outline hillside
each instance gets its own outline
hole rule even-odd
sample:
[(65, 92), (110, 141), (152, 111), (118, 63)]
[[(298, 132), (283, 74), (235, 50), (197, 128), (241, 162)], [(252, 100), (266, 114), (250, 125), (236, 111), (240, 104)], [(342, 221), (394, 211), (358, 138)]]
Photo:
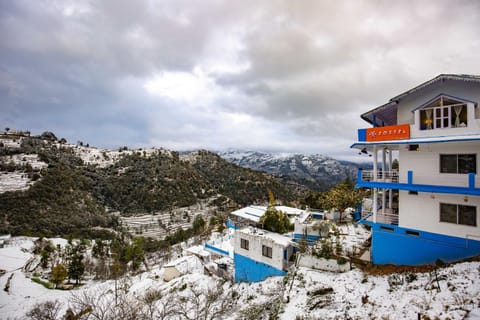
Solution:
[(243, 168), (230, 163), (211, 152), (200, 151), (180, 156), (177, 152), (162, 149), (130, 150), (123, 148), (117, 151), (102, 150), (90, 147), (71, 145), (57, 141), (52, 133), (36, 137), (1, 137), (0, 156), (0, 233), (47, 235), (67, 235), (78, 232), (89, 232), (95, 227), (111, 228), (118, 224), (118, 219), (107, 211), (118, 212), (123, 215), (155, 214), (182, 207), (186, 207), (212, 199), (212, 212), (225, 209), (225, 205), (231, 207), (266, 202), (268, 190), (272, 191), (280, 202), (295, 200), (295, 192), (286, 187), (280, 180), (268, 174)]
[(237, 165), (255, 170), (266, 172), (277, 176), (286, 182), (292, 180), (302, 185), (307, 186), (313, 190), (322, 191), (326, 190), (337, 183), (342, 181), (348, 178), (352, 180), (356, 179), (358, 169), (360, 165), (355, 163), (341, 161), (322, 155), (282, 154), (278, 154), (249, 151), (230, 150), (226, 152), (220, 152), (219, 155), (223, 158)]
[[(479, 277), (480, 261), (465, 262), (438, 268), (434, 271), (392, 270), (386, 274), (355, 268), (343, 273), (326, 272), (303, 267), (293, 268), (286, 277), (272, 277), (257, 283), (234, 283), (215, 276), (205, 274), (204, 268), (191, 269), (169, 282), (163, 280), (166, 270), (166, 261), (149, 260), (150, 269), (114, 280), (82, 280), (83, 285), (73, 290), (60, 290), (48, 289), (32, 280), (33, 273), (37, 275), (47, 271), (38, 266), (41, 256), (33, 252), (35, 239), (20, 237), (12, 240), (8, 246), (0, 249), (0, 268), (5, 274), (0, 276), (0, 300), (2, 304), (2, 319), (25, 319), (27, 312), (48, 302), (56, 302), (49, 319), (63, 319), (68, 307), (78, 313), (88, 305), (94, 308), (87, 318), (106, 319), (284, 319), (457, 319), (480, 319)], [(52, 239), (55, 246), (67, 247), (68, 241), (63, 239)], [(351, 230), (345, 233), (356, 237), (363, 233), (361, 227)], [(117, 282), (123, 290), (118, 290), (119, 304), (115, 303)], [(92, 250), (87, 248), (86, 255), (93, 261)]]

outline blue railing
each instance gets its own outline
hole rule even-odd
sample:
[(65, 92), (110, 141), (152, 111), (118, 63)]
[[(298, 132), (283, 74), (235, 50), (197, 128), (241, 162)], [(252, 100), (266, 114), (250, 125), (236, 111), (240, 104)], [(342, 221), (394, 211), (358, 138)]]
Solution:
[(407, 183), (392, 182), (376, 181), (374, 178), (373, 181), (366, 181), (362, 179), (363, 174), (361, 169), (358, 172), (358, 180), (355, 186), (358, 187), (374, 188), (389, 189), (425, 192), (451, 194), (471, 195), (480, 196), (480, 188), (475, 187), (476, 173), (468, 173), (468, 181), (466, 187), (454, 186), (437, 185), (417, 184), (413, 183), (413, 171), (407, 171)]
[(369, 213), (354, 223), (358, 225), (359, 224), (364, 223), (367, 219), (373, 215), (373, 212), (369, 212)]
[(207, 243), (204, 245), (205, 249), (209, 249), (213, 251), (217, 252), (223, 255), (229, 256), (229, 252), (218, 248), (213, 246), (214, 245), (211, 245)]

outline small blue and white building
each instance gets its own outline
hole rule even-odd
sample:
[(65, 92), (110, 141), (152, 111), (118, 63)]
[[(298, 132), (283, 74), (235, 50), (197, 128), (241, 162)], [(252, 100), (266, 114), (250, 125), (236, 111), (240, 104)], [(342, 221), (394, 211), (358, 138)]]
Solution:
[(296, 243), (301, 239), (306, 239), (310, 245), (326, 235), (328, 234), (321, 234), (321, 230), (320, 225), (324, 219), (324, 213), (316, 212), (311, 212), (310, 210), (306, 210), (295, 218), (293, 238)]
[[(267, 206), (251, 205), (231, 212), (231, 217), (235, 220), (232, 222), (236, 225), (258, 225), (260, 221), (260, 218), (264, 215), (268, 208)], [(281, 206), (279, 205), (274, 207), (276, 210), (285, 213), (290, 220), (292, 224), (296, 217), (300, 216), (305, 210), (300, 209), (287, 206)]]
[(252, 227), (236, 230), (234, 237), (234, 254), (235, 276), (235, 282), (256, 282), (261, 281), (271, 276), (285, 276), (287, 269), (293, 264), (290, 260), (294, 252), (296, 245), (289, 237), (259, 229)]
[[(475, 256), (480, 254), (480, 233), (478, 212), (480, 208), (480, 180), (478, 176), (480, 159), (480, 76), (442, 74), (403, 93), (392, 98), (386, 103), (361, 115), (362, 119), (371, 124), (372, 128), (358, 130), (358, 140), (351, 147), (361, 149), (360, 153), (373, 155), (373, 170), (359, 172), (356, 186), (371, 189), (371, 211), (360, 220), (372, 227), (371, 261), (380, 264), (413, 265), (432, 264), (439, 260), (451, 262)], [(399, 169), (391, 168), (394, 157), (399, 159)]]

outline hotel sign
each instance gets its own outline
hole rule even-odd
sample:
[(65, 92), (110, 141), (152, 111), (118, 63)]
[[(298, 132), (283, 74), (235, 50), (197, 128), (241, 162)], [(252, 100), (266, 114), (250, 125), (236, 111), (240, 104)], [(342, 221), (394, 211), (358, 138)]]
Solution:
[(410, 124), (403, 124), (401, 125), (389, 126), (369, 128), (365, 129), (358, 129), (358, 135), (359, 141), (382, 141), (397, 140), (410, 139)]

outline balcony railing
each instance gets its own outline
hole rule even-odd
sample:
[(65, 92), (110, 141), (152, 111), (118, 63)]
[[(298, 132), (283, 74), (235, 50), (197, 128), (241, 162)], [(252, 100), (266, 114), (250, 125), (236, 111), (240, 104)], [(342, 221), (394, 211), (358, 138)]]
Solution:
[(480, 186), (475, 173), (468, 173), (467, 175), (463, 175), (463, 183), (454, 177), (449, 177), (448, 180), (443, 181), (444, 177), (440, 174), (440, 178), (425, 175), (423, 180), (421, 175), (414, 179), (413, 171), (407, 171), (406, 181), (399, 182), (399, 175), (397, 171), (378, 171), (376, 177), (374, 175), (372, 171), (358, 170), (358, 180), (355, 187), (375, 188), (379, 188), (425, 192), (470, 195), (480, 196)]
[[(399, 217), (397, 213), (393, 213), (390, 209), (385, 209), (385, 212), (382, 212), (380, 208), (376, 215), (376, 219), (377, 223), (391, 224), (398, 225), (399, 221)], [(366, 219), (364, 220), (367, 221), (373, 222), (374, 218), (372, 212), (364, 211), (362, 211), (362, 219)]]
[(376, 217), (377, 223), (393, 224), (398, 225), (399, 219), (398, 214), (390, 213), (384, 213), (378, 212)]
[(399, 174), (397, 170), (387, 171), (377, 171), (377, 174), (375, 178), (373, 170), (362, 170), (362, 176), (361, 174), (362, 181), (366, 181), (373, 182), (371, 181), (380, 182), (399, 182)]

